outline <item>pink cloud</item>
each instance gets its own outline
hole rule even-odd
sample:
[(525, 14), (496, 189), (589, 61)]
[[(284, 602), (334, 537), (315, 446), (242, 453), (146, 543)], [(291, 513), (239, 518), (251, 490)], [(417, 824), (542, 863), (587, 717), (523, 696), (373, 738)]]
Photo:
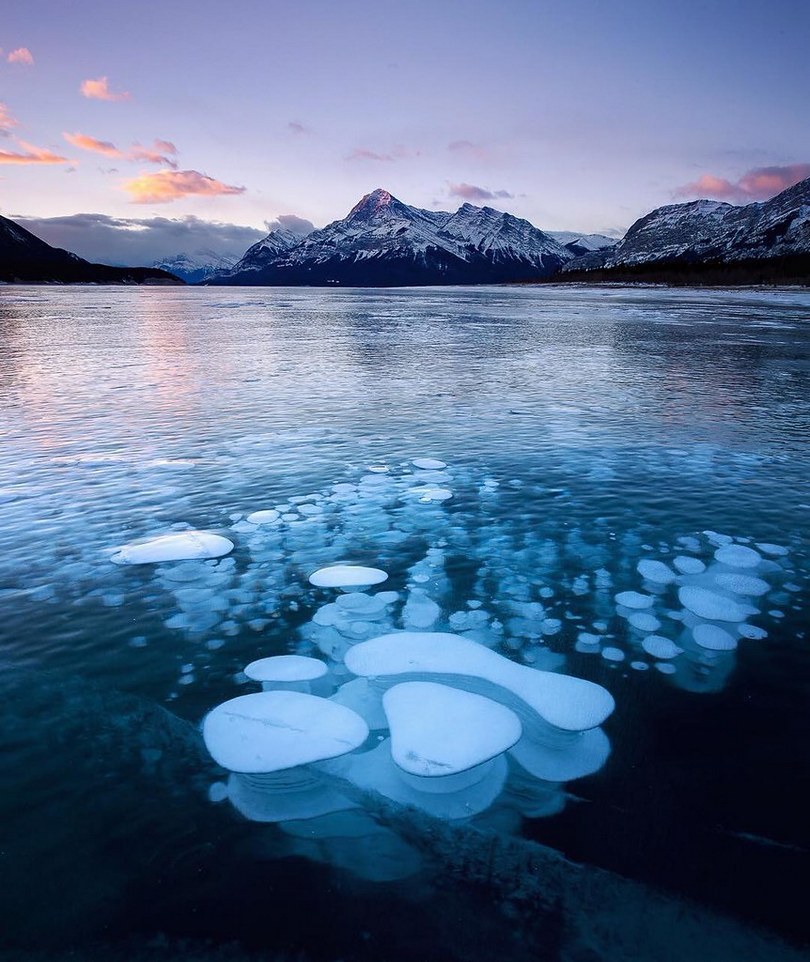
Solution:
[(95, 99), (107, 101), (124, 101), (132, 99), (130, 92), (114, 92), (109, 89), (107, 76), (103, 76), (96, 79), (92, 79), (84, 80), (80, 86), (80, 91), (82, 95), (90, 99)]
[(810, 162), (790, 165), (752, 168), (736, 181), (732, 181), (710, 174), (704, 174), (695, 181), (676, 189), (672, 195), (677, 198), (698, 198), (705, 197), (743, 203), (768, 199), (810, 176)]
[(515, 196), (506, 190), (497, 190), (493, 191), (479, 186), (465, 183), (455, 184), (450, 183), (449, 186), (449, 194), (463, 199), (467, 201), (482, 201), (507, 198), (510, 199)]
[(90, 136), (78, 133), (71, 134), (66, 132), (62, 134), (66, 141), (74, 146), (84, 150), (104, 155), (110, 157), (124, 157), (123, 152), (116, 147), (113, 143), (99, 140)]
[(57, 164), (68, 163), (67, 158), (58, 155), (44, 148), (40, 148), (23, 141), (17, 141), (23, 152), (0, 151), (0, 164)]
[(30, 66), (34, 64), (34, 59), (29, 49), (24, 47), (19, 47), (12, 51), (7, 56), (7, 62)]
[(128, 159), (138, 161), (160, 165), (164, 165), (176, 170), (178, 165), (176, 161), (167, 154), (175, 154), (177, 150), (171, 142), (155, 140), (152, 149), (146, 148), (138, 144), (134, 145), (128, 155)]
[(209, 196), (234, 195), (243, 193), (246, 188), (229, 185), (193, 170), (165, 171), (141, 175), (124, 183), (124, 189), (130, 193), (132, 202), (137, 203), (167, 203), (188, 196)]
[(0, 136), (9, 136), (10, 132), (12, 128), (18, 126), (18, 121), (11, 114), (8, 108), (4, 103), (0, 102)]
[(421, 156), (421, 152), (417, 150), (413, 150), (402, 145), (396, 145), (390, 152), (384, 153), (377, 152), (364, 147), (353, 149), (346, 159), (350, 161), (364, 161), (389, 162)]

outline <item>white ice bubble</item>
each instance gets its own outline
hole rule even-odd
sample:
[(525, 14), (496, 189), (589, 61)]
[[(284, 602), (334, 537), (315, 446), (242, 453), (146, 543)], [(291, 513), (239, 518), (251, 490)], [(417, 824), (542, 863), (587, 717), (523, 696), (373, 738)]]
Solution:
[(639, 631), (646, 632), (653, 632), (661, 627), (661, 622), (653, 615), (648, 612), (640, 611), (631, 613), (627, 620), (630, 625)]
[(338, 564), (319, 569), (309, 577), (309, 581), (313, 586), (331, 588), (368, 587), (386, 581), (388, 577), (387, 573), (379, 569), (360, 566)]
[(755, 597), (761, 596), (767, 593), (770, 587), (766, 581), (754, 576), (735, 573), (718, 573), (714, 578), (716, 584), (721, 588), (739, 595)]
[(659, 635), (652, 634), (644, 638), (642, 642), (642, 647), (645, 652), (655, 658), (662, 659), (671, 659), (682, 653), (683, 649), (674, 644), (671, 640)]
[(111, 559), (115, 563), (129, 565), (218, 558), (227, 554), (234, 549), (234, 544), (229, 539), (203, 531), (183, 531), (185, 532), (161, 536), (140, 542), (135, 542), (122, 547)]
[(753, 549), (745, 546), (732, 544), (723, 546), (717, 549), (714, 554), (715, 559), (719, 562), (730, 567), (743, 569), (754, 568), (762, 561), (761, 555)]
[(780, 545), (769, 543), (756, 543), (755, 547), (763, 553), (773, 557), (778, 557), (787, 555), (789, 553), (789, 549)]
[(435, 784), (440, 786), (442, 777), (466, 771), (495, 757), (513, 746), (522, 735), (522, 726), (516, 714), (508, 708), (486, 697), (432, 682), (409, 682), (394, 686), (383, 695), (383, 704), (391, 732), (391, 753), (394, 761), (401, 769), (414, 775), (440, 779)]
[(253, 525), (272, 524), (279, 520), (280, 514), (277, 510), (273, 509), (255, 511), (248, 515), (245, 520)]
[(702, 573), (705, 569), (705, 564), (699, 559), (687, 556), (678, 556), (673, 559), (674, 566), (682, 573), (692, 575)]
[(447, 467), (447, 464), (443, 461), (432, 458), (416, 458), (411, 461), (412, 465), (418, 469), (427, 470), (441, 470)]
[(621, 649), (614, 647), (606, 647), (602, 650), (601, 654), (604, 659), (613, 662), (622, 662), (625, 658), (625, 654)]
[(453, 492), (449, 489), (442, 487), (426, 485), (408, 488), (408, 493), (417, 496), (422, 503), (443, 502), (453, 497)]
[(652, 607), (655, 599), (651, 596), (634, 591), (624, 591), (615, 595), (615, 600), (617, 604), (630, 609), (642, 610)]
[(664, 585), (668, 584), (675, 580), (675, 574), (665, 563), (655, 560), (643, 559), (637, 563), (637, 570), (644, 579), (655, 584)]
[(345, 754), (360, 746), (368, 738), (369, 729), (361, 717), (346, 707), (312, 695), (288, 691), (270, 691), (236, 697), (218, 706), (207, 715), (203, 723), (203, 736), (207, 749), (217, 763), (229, 771), (244, 773), (270, 773)]
[(737, 622), (742, 622), (751, 612), (750, 608), (705, 588), (694, 586), (685, 586), (680, 588), (678, 593), (680, 601), (686, 609), (701, 618), (712, 621)]
[(631, 661), (630, 664), (631, 669), (638, 671), (646, 671), (649, 667), (647, 663), (642, 661)]
[(767, 631), (757, 626), (746, 624), (741, 624), (736, 627), (738, 632), (741, 637), (751, 640), (764, 640), (767, 636)]
[(695, 641), (702, 648), (714, 651), (731, 651), (737, 648), (737, 641), (729, 632), (717, 626), (708, 624), (698, 624), (691, 630)]
[(669, 675), (675, 674), (677, 668), (672, 664), (668, 662), (656, 662), (654, 666), (656, 670), (662, 674)]

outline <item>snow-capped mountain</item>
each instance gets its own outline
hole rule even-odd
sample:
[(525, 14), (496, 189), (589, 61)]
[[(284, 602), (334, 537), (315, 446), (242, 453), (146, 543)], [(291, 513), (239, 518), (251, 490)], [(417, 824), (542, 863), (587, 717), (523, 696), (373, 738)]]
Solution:
[(53, 247), (10, 219), (0, 216), (0, 281), (8, 283), (131, 283), (181, 283), (178, 279), (165, 271), (147, 268), (116, 267), (91, 263), (66, 250)]
[(551, 275), (573, 255), (555, 240), (521, 218), (486, 207), (480, 208), (465, 203), (457, 212), (428, 211), (406, 205), (381, 188), (363, 197), (347, 216), (292, 242), (285, 231), (275, 231), (248, 251), (233, 270), (213, 277), (207, 283), (222, 284), (391, 286), (406, 285), (471, 284), (540, 279)]
[(636, 268), (648, 265), (729, 265), (744, 262), (791, 261), (791, 270), (804, 259), (810, 260), (810, 177), (766, 201), (740, 206), (708, 200), (666, 206), (653, 211), (636, 221), (615, 247), (581, 256), (565, 265), (563, 272)]
[(583, 234), (567, 231), (551, 231), (546, 232), (576, 256), (614, 246), (618, 243), (618, 238), (600, 234)]
[(218, 254), (209, 250), (202, 250), (191, 253), (182, 253), (153, 262), (152, 267), (167, 271), (189, 283), (197, 283), (204, 280), (214, 274), (231, 269), (236, 262), (237, 258)]

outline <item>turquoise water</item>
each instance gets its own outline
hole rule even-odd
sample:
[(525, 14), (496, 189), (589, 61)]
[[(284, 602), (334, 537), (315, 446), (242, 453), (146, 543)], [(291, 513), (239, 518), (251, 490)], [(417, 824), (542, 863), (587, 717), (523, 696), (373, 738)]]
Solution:
[[(499, 802), (476, 818), (489, 831), (548, 844), (580, 862), (602, 867), (801, 940), (808, 937), (792, 875), (807, 871), (808, 543), (810, 456), (810, 294), (797, 292), (526, 288), (379, 291), (7, 288), (0, 291), (0, 655), (7, 677), (62, 679), (138, 696), (196, 725), (215, 704), (252, 690), (240, 670), (257, 657), (290, 652), (336, 654), (312, 616), (333, 598), (306, 581), (313, 569), (343, 559), (384, 569), (398, 598), (385, 613), (388, 631), (407, 626), (406, 600), (427, 597), (438, 607), (432, 630), (458, 630), (519, 662), (586, 677), (611, 691), (618, 707), (605, 726), (612, 752), (601, 770), (556, 787), (532, 807)], [(653, 657), (614, 600), (618, 592), (650, 590), (635, 566), (687, 555), (711, 565), (715, 550), (727, 541), (776, 546), (757, 571), (769, 587), (747, 620), (761, 638), (740, 637), (735, 651), (711, 652), (689, 642), (674, 583), (654, 591), (657, 633), (685, 650), (672, 660)], [(36, 823), (41, 857), (65, 874), (89, 814), (83, 788), (73, 806), (70, 757), (83, 752), (76, 740), (30, 760), (10, 735), (3, 759), (5, 830)], [(82, 854), (78, 885), (89, 919), (98, 913), (91, 879), (108, 872), (117, 879), (105, 904), (121, 937), (179, 920), (174, 933), (231, 941), (250, 928), (234, 909), (217, 923), (191, 923), (193, 901), (151, 915), (120, 880), (136, 873), (122, 851)], [(190, 528), (224, 534), (236, 547), (223, 561), (126, 567), (111, 562), (115, 549), (131, 541)], [(350, 848), (325, 858), (296, 848), (293, 874), (311, 894), (361, 877), (370, 919), (378, 913), (379, 889)], [(253, 836), (228, 808), (202, 798), (200, 811), (240, 827), (236, 853), (271, 849), (268, 861), (290, 872), (290, 851)], [(364, 959), (360, 941), (328, 946), (313, 934), (264, 947)], [(37, 944), (42, 924), (34, 893), (26, 911), (6, 904), (17, 942)], [(23, 848), (8, 867), (16, 887), (36, 893), (39, 876)], [(99, 936), (77, 907), (59, 932), (66, 945)], [(252, 511), (276, 508), (285, 518), (259, 530), (243, 519)], [(449, 500), (425, 502), (410, 489), (428, 484), (451, 491)], [(153, 830), (167, 847), (157, 808), (138, 833), (146, 848)], [(26, 685), (15, 688), (12, 720), (27, 718)], [(411, 461), (438, 457), (448, 468), (421, 473)], [(119, 799), (120, 814), (142, 810), (142, 794)], [(191, 848), (224, 844), (201, 829)], [(129, 758), (116, 783), (135, 771)]]

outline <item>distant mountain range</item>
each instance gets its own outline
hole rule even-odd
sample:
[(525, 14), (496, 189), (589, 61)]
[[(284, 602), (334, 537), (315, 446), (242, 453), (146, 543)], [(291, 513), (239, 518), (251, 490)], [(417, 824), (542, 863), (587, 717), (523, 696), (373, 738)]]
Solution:
[(161, 260), (152, 268), (127, 268), (93, 264), (41, 240), (11, 220), (0, 216), (0, 282), (180, 283), (270, 286), (293, 285), (374, 287), (555, 281), (580, 282), (645, 281), (684, 284), (810, 283), (810, 177), (769, 200), (740, 206), (706, 200), (662, 207), (637, 220), (620, 241), (598, 234), (583, 235), (569, 232), (543, 232), (525, 220), (492, 208), (464, 204), (455, 212), (430, 211), (408, 206), (381, 188), (365, 195), (346, 217), (305, 235), (280, 227), (249, 248), (239, 261), (205, 250)]
[(189, 253), (185, 252), (166, 258), (155, 261), (151, 267), (163, 270), (180, 278), (187, 283), (194, 284), (204, 281), (212, 275), (230, 270), (235, 265), (237, 258), (218, 254), (209, 250), (202, 250)]
[(574, 256), (566, 247), (525, 220), (490, 208), (464, 204), (455, 212), (428, 211), (406, 205), (385, 190), (377, 189), (363, 197), (347, 216), (303, 237), (281, 230), (273, 231), (263, 240), (252, 246), (231, 270), (213, 276), (204, 283), (226, 285), (320, 285), (375, 286), (473, 284), (542, 280), (556, 273), (563, 264)]
[(583, 255), (565, 264), (561, 271), (560, 280), (597, 281), (648, 280), (681, 283), (810, 283), (810, 181), (809, 177), (767, 201), (740, 206), (706, 200), (662, 207), (637, 220), (615, 246)]
[(117, 267), (91, 263), (63, 249), (52, 247), (11, 220), (0, 216), (0, 281), (10, 283), (87, 283), (110, 284), (177, 284), (182, 282), (166, 271), (147, 268), (135, 268)]

